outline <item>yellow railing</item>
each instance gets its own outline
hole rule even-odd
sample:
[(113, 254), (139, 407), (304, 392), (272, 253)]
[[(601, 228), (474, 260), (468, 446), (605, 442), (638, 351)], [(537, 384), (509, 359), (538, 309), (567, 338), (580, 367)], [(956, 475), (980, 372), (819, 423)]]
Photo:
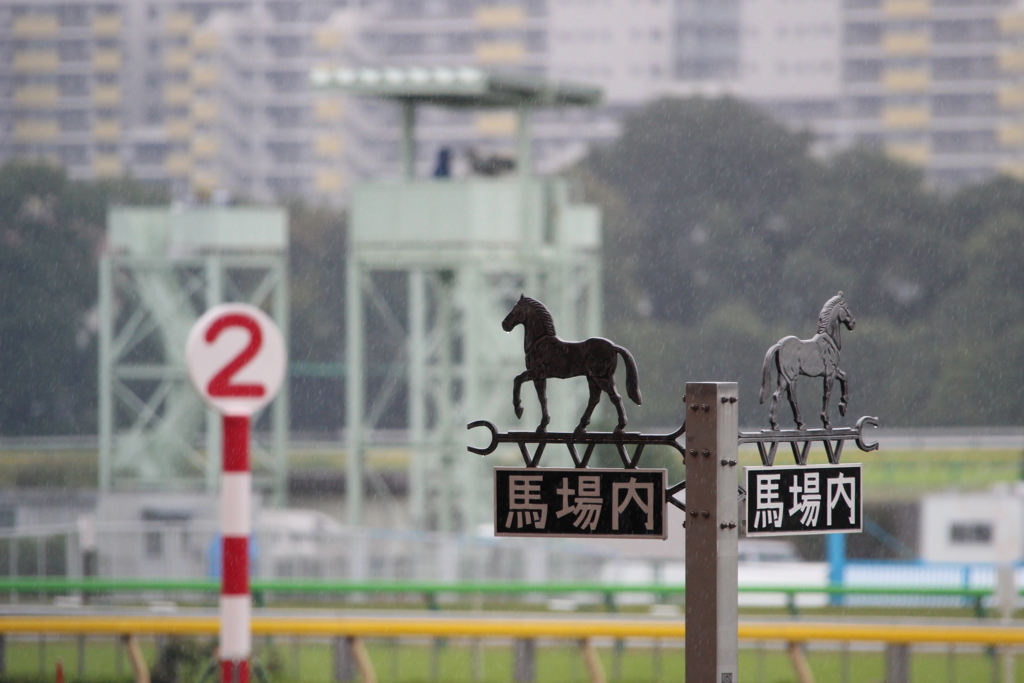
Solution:
[[(579, 618), (575, 619), (454, 617), (350, 618), (255, 616), (252, 621), (253, 635), (384, 637), (411, 636), (486, 638), (491, 637), (580, 639), (597, 637), (683, 639), (686, 626), (681, 621), (622, 619)], [(739, 639), (805, 642), (816, 641), (866, 641), (892, 643), (948, 643), (994, 645), (1024, 645), (1024, 627), (988, 625), (862, 624), (802, 622), (740, 622), (738, 629)], [(218, 631), (218, 619), (212, 616), (1, 616), (0, 633), (183, 635), (215, 635)]]
[[(377, 676), (363, 639), (368, 638), (465, 638), (564, 639), (577, 640), (590, 683), (606, 683), (607, 679), (593, 643), (594, 638), (644, 638), (682, 640), (685, 636), (685, 624), (680, 621), (642, 619), (574, 618), (524, 618), (461, 616), (438, 617), (291, 617), (255, 616), (251, 624), (254, 636), (328, 637), (335, 639), (335, 648), (346, 642), (362, 683), (376, 683)], [(802, 644), (814, 641), (867, 641), (884, 643), (890, 646), (905, 646), (915, 643), (963, 644), (1000, 648), (1024, 645), (1024, 628), (1015, 626), (951, 624), (945, 625), (794, 622), (744, 622), (737, 627), (740, 640), (785, 642), (798, 680), (807, 683), (814, 681)], [(17, 616), (0, 616), (0, 635), (27, 634), (119, 636), (128, 648), (137, 683), (149, 683), (149, 675), (139, 647), (138, 636), (172, 635), (215, 636), (219, 630), (216, 616)]]

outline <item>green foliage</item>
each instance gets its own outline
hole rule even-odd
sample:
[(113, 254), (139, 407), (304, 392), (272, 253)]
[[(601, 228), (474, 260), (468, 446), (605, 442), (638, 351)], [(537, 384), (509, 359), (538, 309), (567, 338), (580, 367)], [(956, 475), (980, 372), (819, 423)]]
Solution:
[[(103, 248), (106, 217), (109, 206), (167, 204), (168, 198), (162, 190), (127, 178), (91, 182), (71, 181), (59, 167), (33, 162), (13, 161), (0, 168), (0, 436), (96, 433), (98, 257)], [(291, 354), (294, 360), (325, 362), (341, 360), (344, 312), (344, 214), (297, 203), (290, 206)], [(297, 428), (338, 427), (340, 392), (338, 382), (297, 382), (293, 404)], [(40, 470), (40, 476), (51, 484), (60, 473)]]
[(637, 276), (647, 298), (643, 305), (652, 307), (656, 316), (691, 324), (709, 310), (706, 292), (714, 291), (718, 274), (712, 263), (724, 245), (738, 249), (747, 265), (760, 265), (754, 257), (792, 193), (806, 183), (811, 166), (807, 152), (810, 140), (806, 134), (793, 134), (768, 117), (734, 100), (660, 100), (627, 118), (622, 137), (608, 148), (593, 152), (586, 166), (623, 199), (644, 227), (635, 240), (609, 233), (607, 241), (608, 255), (635, 252), (646, 266)]
[[(291, 309), (290, 357), (293, 362), (338, 363), (343, 362), (345, 306), (345, 267), (346, 222), (344, 213), (322, 207), (314, 207), (297, 202), (289, 204), (290, 274), (289, 282)], [(292, 382), (292, 428), (299, 431), (328, 431), (341, 429), (344, 411), (340, 409), (343, 384), (336, 378), (301, 378)]]
[[(821, 160), (811, 154), (808, 134), (788, 130), (755, 109), (733, 100), (690, 99), (661, 100), (627, 118), (621, 139), (591, 154), (577, 171), (589, 198), (604, 208), (609, 334), (633, 350), (640, 366), (645, 405), (634, 412), (639, 423), (664, 425), (679, 422), (678, 404), (685, 381), (719, 379), (740, 381), (741, 419), (745, 424), (765, 424), (766, 410), (756, 402), (765, 350), (783, 335), (812, 336), (821, 304), (842, 289), (858, 322), (857, 330), (844, 336), (843, 365), (851, 380), (851, 414), (881, 414), (887, 426), (1021, 424), (1024, 402), (1024, 184), (1003, 176), (947, 196), (928, 188), (921, 172), (868, 149), (852, 149)], [(821, 395), (821, 380), (802, 379), (799, 394), (804, 414), (816, 415)]]
[(0, 435), (87, 433), (95, 431), (96, 362), (94, 309), (97, 298), (97, 256), (102, 246), (106, 208), (112, 201), (153, 202), (160, 198), (156, 191), (128, 180), (99, 183), (70, 182), (62, 169), (50, 165), (14, 161), (0, 167)]

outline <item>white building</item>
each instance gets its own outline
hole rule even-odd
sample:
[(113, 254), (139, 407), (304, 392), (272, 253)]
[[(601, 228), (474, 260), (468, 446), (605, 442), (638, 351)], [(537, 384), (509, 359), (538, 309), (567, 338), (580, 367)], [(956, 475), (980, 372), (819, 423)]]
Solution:
[(1024, 492), (1007, 488), (985, 492), (971, 493), (944, 493), (925, 496), (921, 504), (921, 558), (930, 562), (983, 563), (1001, 563), (1020, 562), (1024, 556)]

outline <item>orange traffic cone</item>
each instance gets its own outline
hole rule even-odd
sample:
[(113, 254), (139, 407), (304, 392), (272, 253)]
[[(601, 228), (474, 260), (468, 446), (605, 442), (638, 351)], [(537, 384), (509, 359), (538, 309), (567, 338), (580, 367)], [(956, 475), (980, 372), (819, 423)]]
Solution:
[(64, 683), (64, 672), (63, 667), (62, 660), (58, 659), (56, 663), (56, 674), (55, 683)]

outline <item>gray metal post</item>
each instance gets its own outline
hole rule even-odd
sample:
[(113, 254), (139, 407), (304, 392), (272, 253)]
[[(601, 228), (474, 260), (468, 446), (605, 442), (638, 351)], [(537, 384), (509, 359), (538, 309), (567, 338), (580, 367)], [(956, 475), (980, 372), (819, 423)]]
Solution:
[(83, 574), (82, 559), (82, 554), (80, 548), (80, 540), (77, 534), (66, 534), (64, 538), (65, 574), (68, 578), (82, 578)]
[(908, 683), (910, 679), (910, 654), (909, 645), (905, 643), (888, 643), (885, 651), (886, 671), (885, 683)]
[[(17, 577), (19, 574), (19, 549), (20, 543), (18, 538), (12, 537), (10, 540), (10, 577)], [(18, 603), (20, 598), (20, 594), (17, 590), (12, 590), (10, 598), (12, 604)]]
[(430, 677), (430, 679), (433, 683), (437, 683), (440, 680), (439, 676), (440, 672), (440, 657), (442, 648), (444, 644), (443, 640), (435, 637), (431, 643)]
[[(517, 160), (518, 180), (520, 188), (519, 209), (521, 213), (522, 232), (529, 249), (538, 249), (543, 241), (543, 230), (542, 221), (535, 220), (533, 209), (534, 198), (531, 191), (532, 185), (531, 179), (532, 169), (532, 142), (530, 136), (531, 111), (525, 107), (521, 107), (518, 111), (517, 124)], [(535, 286), (530, 286), (530, 278), (526, 277), (529, 291), (540, 292), (539, 288)], [(532, 271), (537, 272), (534, 267)]]
[[(287, 447), (290, 425), (290, 382), (286, 373), (278, 394), (271, 406), (272, 438), (272, 451), (273, 483), (271, 503), (276, 506), (283, 507), (287, 504), (288, 492), (288, 460)], [(289, 300), (286, 283), (288, 279), (287, 259), (282, 259), (275, 269), (277, 280), (272, 302), (275, 317), (279, 324), (286, 348), (290, 347)]]
[(438, 353), (439, 359), (439, 381), (441, 385), (437, 398), (438, 422), (438, 434), (440, 458), (438, 529), (444, 532), (457, 531), (461, 522), (455, 518), (461, 515), (460, 501), (462, 495), (454, 472), (458, 469), (454, 461), (454, 454), (457, 450), (454, 444), (454, 379), (453, 375), (454, 307), (454, 271), (444, 270), (439, 273), (437, 326), (441, 339)]
[(686, 566), (686, 652), (685, 677), (688, 683), (736, 683), (738, 663), (737, 598), (738, 482), (736, 464), (738, 457), (738, 413), (736, 399), (738, 392), (737, 383), (687, 383), (686, 388)]
[(340, 683), (346, 683), (355, 680), (355, 671), (354, 658), (352, 653), (351, 638), (341, 637), (334, 637), (332, 641), (333, 669), (334, 681)]
[[(485, 463), (481, 457), (461, 464), (455, 469), (460, 479), (461, 518), (464, 530), (477, 521), (489, 519), (491, 506), (485, 503), (487, 487), (481, 486), (480, 481), (487, 481), (482, 470)], [(465, 264), (459, 271), (456, 291), (462, 312), (458, 327), (463, 331), (477, 325), (491, 324), (481, 311), (481, 298), (473, 293), (486, 291), (479, 264)], [(461, 336), (462, 396), (461, 404), (462, 412), (453, 417), (461, 422), (468, 422), (467, 407), (481, 405), (479, 362), (481, 340), (479, 336), (463, 332)]]
[(532, 111), (529, 107), (523, 106), (517, 111), (517, 168), (521, 177), (525, 179), (531, 177), (533, 164), (532, 157), (531, 121), (532, 115)]
[(427, 424), (426, 419), (426, 311), (427, 307), (425, 274), (423, 269), (417, 268), (409, 272), (408, 346), (409, 366), (409, 425), (413, 459), (410, 468), (410, 508), (414, 529), (426, 529), (426, 483), (427, 469), (425, 460)]
[(79, 680), (83, 680), (85, 677), (86, 659), (86, 635), (79, 635), (77, 638), (77, 676)]
[(600, 259), (593, 259), (585, 265), (588, 277), (588, 285), (591, 290), (588, 295), (588, 320), (590, 327), (587, 328), (585, 336), (597, 336), (603, 327), (602, 311), (603, 307), (603, 299), (601, 295), (603, 276), (602, 264)]
[[(205, 422), (205, 445), (206, 451), (205, 474), (205, 486), (207, 494), (216, 494), (218, 489), (219, 476), (222, 464), (221, 455), (221, 443), (222, 437), (221, 430), (222, 418), (214, 411), (207, 408)], [(206, 304), (207, 310), (223, 302), (223, 262), (219, 254), (211, 254), (206, 256), (205, 263), (206, 287)]]
[[(996, 584), (996, 599), (1002, 622), (1007, 625), (1011, 623), (1014, 611), (1016, 610), (1019, 596), (1017, 590), (1014, 565), (1007, 563), (1002, 563), (997, 567)], [(993, 680), (999, 680), (1009, 683), (1016, 681), (1016, 657), (1012, 646), (1004, 646), (997, 651), (999, 662), (999, 672), (993, 671)]]
[(416, 153), (414, 133), (415, 121), (415, 103), (409, 99), (404, 99), (401, 104), (401, 129), (400, 158), (402, 166), (402, 180), (413, 180), (415, 176)]
[(363, 370), (364, 366), (363, 333), (362, 275), (360, 266), (355, 258), (350, 258), (347, 265), (346, 284), (346, 392), (345, 396), (347, 435), (346, 488), (346, 523), (353, 528), (361, 523), (363, 485), (362, 460), (362, 440), (364, 389)]
[(112, 487), (112, 474), (113, 424), (112, 413), (113, 409), (112, 336), (112, 264), (109, 255), (105, 255), (100, 259), (99, 270), (99, 317), (100, 321), (98, 345), (99, 363), (98, 429), (99, 489), (101, 494), (109, 492)]
[(535, 679), (535, 640), (531, 639), (516, 639), (513, 644), (513, 663), (514, 675), (513, 680), (517, 683), (532, 683)]

